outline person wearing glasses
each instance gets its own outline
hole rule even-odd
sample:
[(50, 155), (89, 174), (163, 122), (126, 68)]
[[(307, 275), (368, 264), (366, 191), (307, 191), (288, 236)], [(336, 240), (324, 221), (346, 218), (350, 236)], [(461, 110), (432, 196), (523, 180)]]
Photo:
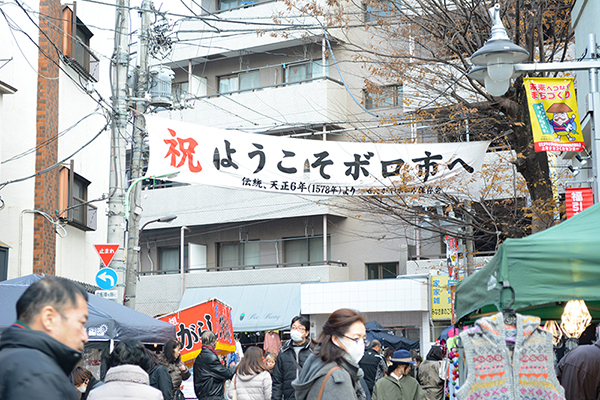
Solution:
[(296, 392), (296, 400), (363, 400), (367, 397), (360, 380), (364, 375), (358, 364), (364, 353), (366, 333), (364, 316), (357, 311), (349, 309), (339, 309), (331, 314), (323, 326), (322, 331), (317, 340), (318, 345), (315, 349), (315, 353), (309, 356), (299, 376), (292, 384)]
[(283, 345), (276, 359), (275, 366), (272, 371), (272, 400), (284, 400), (295, 399), (295, 393), (291, 384), (293, 380), (297, 378), (305, 362), (311, 353), (311, 343), (309, 337), (310, 324), (308, 319), (303, 316), (297, 316), (292, 319), (290, 333), (291, 339)]

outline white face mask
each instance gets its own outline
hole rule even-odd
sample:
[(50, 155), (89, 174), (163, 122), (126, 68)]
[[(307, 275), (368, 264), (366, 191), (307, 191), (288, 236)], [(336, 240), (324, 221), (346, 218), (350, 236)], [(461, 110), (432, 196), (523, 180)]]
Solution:
[(84, 384), (81, 385), (76, 387), (77, 390), (82, 393), (86, 393), (85, 392), (87, 388), (86, 385), (82, 385)]
[(356, 341), (343, 338), (340, 337), (339, 340), (341, 340), (346, 348), (346, 351), (352, 360), (354, 360), (357, 364), (362, 358), (364, 354), (365, 348), (364, 339), (359, 339)]
[(303, 341), (304, 340), (303, 333), (300, 332), (296, 330), (291, 330), (290, 333), (291, 338), (294, 342), (299, 343)]

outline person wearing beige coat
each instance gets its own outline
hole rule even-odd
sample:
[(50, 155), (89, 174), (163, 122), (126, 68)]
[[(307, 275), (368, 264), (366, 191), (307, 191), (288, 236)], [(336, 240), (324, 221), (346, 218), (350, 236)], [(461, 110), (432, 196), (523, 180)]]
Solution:
[(270, 373), (266, 371), (260, 372), (262, 373), (250, 375), (240, 375), (236, 374), (230, 384), (228, 394), (229, 398), (233, 398), (233, 390), (237, 390), (237, 400), (271, 400), (272, 382)]
[(151, 367), (151, 362), (142, 343), (138, 340), (134, 339), (125, 339), (116, 345), (113, 351), (108, 358), (108, 370), (104, 380), (105, 384), (90, 391), (88, 400), (163, 400), (163, 396), (162, 392), (149, 385), (149, 377), (148, 372)]
[(249, 347), (245, 352), (244, 356), (236, 369), (236, 373), (230, 383), (228, 393), (228, 398), (232, 399), (235, 391), (237, 394), (237, 400), (271, 400), (272, 390), (272, 380), (271, 375), (264, 361), (262, 350), (257, 347)]

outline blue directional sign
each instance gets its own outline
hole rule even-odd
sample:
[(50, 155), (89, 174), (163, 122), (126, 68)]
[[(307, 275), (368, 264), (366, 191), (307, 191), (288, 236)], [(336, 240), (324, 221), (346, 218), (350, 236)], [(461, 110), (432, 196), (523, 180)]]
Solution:
[(117, 274), (115, 270), (111, 268), (103, 268), (98, 271), (96, 278), (96, 282), (98, 286), (102, 289), (107, 290), (112, 289), (117, 283), (118, 277), (117, 279)]

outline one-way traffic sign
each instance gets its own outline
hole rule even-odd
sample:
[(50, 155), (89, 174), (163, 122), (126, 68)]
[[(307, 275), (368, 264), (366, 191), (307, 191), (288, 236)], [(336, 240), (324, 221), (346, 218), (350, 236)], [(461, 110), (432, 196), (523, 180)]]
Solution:
[(102, 289), (107, 290), (112, 289), (117, 283), (118, 277), (117, 279), (117, 274), (115, 270), (111, 268), (103, 268), (99, 270), (96, 276), (96, 282), (98, 286)]

